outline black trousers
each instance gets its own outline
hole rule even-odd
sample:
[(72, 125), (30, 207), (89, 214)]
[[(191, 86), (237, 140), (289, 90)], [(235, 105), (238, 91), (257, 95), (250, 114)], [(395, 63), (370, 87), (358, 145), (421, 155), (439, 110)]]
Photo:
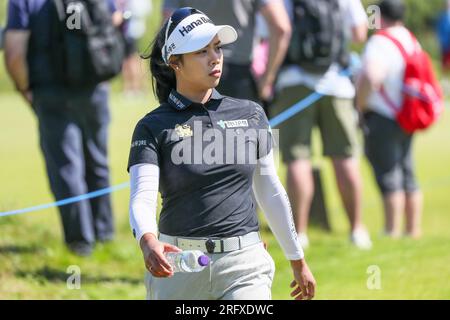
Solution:
[[(39, 121), (40, 144), (45, 160), (50, 186), (56, 200), (77, 196), (110, 186), (107, 152), (108, 126), (110, 119), (108, 104), (109, 88), (103, 84), (94, 89), (63, 97), (56, 92), (52, 94), (35, 94), (33, 105)], [(92, 244), (97, 240), (107, 240), (113, 238), (114, 226), (110, 195), (106, 195), (99, 197), (70, 204), (59, 207), (60, 214), (64, 232), (64, 237), (67, 244), (78, 243)]]

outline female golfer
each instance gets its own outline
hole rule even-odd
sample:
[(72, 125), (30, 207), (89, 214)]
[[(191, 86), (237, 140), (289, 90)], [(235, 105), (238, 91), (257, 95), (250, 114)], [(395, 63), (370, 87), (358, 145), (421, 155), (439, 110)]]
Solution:
[[(238, 33), (230, 26), (216, 26), (203, 12), (187, 7), (175, 11), (156, 36), (149, 57), (155, 92), (161, 105), (138, 122), (133, 135), (128, 166), (131, 181), (130, 222), (133, 232), (141, 247), (148, 272), (146, 282), (148, 299), (271, 299), (271, 287), (275, 269), (273, 260), (264, 248), (260, 238), (258, 221), (252, 191), (262, 209), (269, 224), (292, 267), (294, 278), (291, 295), (296, 299), (312, 299), (315, 291), (315, 280), (306, 263), (302, 249), (297, 240), (288, 198), (277, 176), (273, 158), (271, 130), (262, 108), (252, 101), (236, 99), (220, 95), (214, 88), (218, 85), (222, 71), (223, 57), (221, 47), (236, 40)], [(199, 249), (209, 255), (211, 262), (203, 271), (196, 273), (175, 273), (164, 256), (164, 252)], [(158, 227), (156, 221), (157, 194), (159, 190), (162, 197), (162, 207)]]

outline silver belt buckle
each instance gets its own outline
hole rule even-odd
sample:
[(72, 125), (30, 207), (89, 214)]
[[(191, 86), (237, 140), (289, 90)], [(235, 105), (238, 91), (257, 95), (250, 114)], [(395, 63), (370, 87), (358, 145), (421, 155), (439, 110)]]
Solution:
[(214, 250), (216, 246), (215, 242), (210, 238), (207, 241), (206, 239), (205, 245), (208, 253), (213, 254), (214, 252)]

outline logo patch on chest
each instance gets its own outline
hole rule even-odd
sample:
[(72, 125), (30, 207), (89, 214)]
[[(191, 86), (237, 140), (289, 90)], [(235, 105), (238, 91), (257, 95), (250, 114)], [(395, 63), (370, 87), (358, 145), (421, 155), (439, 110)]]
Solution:
[(240, 120), (235, 120), (225, 121), (221, 120), (217, 122), (218, 125), (224, 129), (227, 128), (235, 128), (244, 127), (248, 127), (248, 121), (245, 119), (238, 119)]
[(186, 125), (181, 125), (177, 124), (175, 127), (175, 131), (176, 133), (180, 138), (189, 137), (193, 136), (193, 132), (190, 126), (185, 124)]

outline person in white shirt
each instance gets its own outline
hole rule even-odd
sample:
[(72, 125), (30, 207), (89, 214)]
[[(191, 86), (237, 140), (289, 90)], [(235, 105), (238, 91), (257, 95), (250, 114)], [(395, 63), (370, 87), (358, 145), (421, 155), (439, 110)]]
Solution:
[[(361, 196), (362, 186), (357, 155), (358, 151), (357, 130), (357, 114), (353, 104), (355, 89), (348, 75), (343, 75), (342, 72), (345, 67), (335, 59), (325, 72), (308, 72), (298, 64), (289, 63), (284, 66), (280, 72), (277, 83), (277, 94), (271, 114), (278, 114), (315, 91), (325, 95), (320, 100), (280, 125), (280, 148), (283, 160), (287, 165), (287, 189), (292, 204), (298, 234), (304, 248), (310, 243), (307, 234), (308, 217), (314, 193), (314, 186), (311, 161), (311, 134), (313, 127), (318, 126), (321, 132), (324, 155), (331, 157), (336, 175), (337, 183), (351, 226), (351, 232), (350, 237), (353, 244), (362, 249), (371, 249), (370, 237), (362, 222)], [(367, 16), (360, 0), (336, 0), (331, 4), (338, 6), (343, 35), (341, 42), (342, 49), (346, 47), (350, 39), (357, 43), (363, 43), (367, 37)], [(294, 7), (292, 1), (286, 0), (287, 10), (293, 20)], [(327, 4), (322, 1), (318, 6)]]
[[(401, 236), (401, 214), (406, 213), (406, 234), (417, 239), (421, 234), (420, 224), (422, 208), (422, 194), (417, 185), (413, 168), (412, 151), (412, 143), (413, 135), (405, 133), (395, 120), (396, 115), (380, 92), (383, 86), (386, 95), (394, 105), (401, 106), (402, 102), (402, 90), (405, 67), (405, 61), (398, 47), (387, 37), (375, 34), (369, 40), (364, 50), (362, 70), (357, 83), (357, 97), (356, 101), (358, 109), (365, 112), (364, 117), (367, 130), (365, 137), (365, 144), (366, 154), (373, 168), (379, 188), (383, 196), (385, 215), (385, 234), (395, 238)], [(379, 3), (381, 14), (381, 29), (400, 42), (407, 54), (411, 53), (418, 43), (411, 35), (409, 30), (405, 28), (402, 21), (405, 13), (405, 6), (402, 0), (384, 0)]]
[(124, 41), (125, 47), (125, 58), (122, 69), (123, 79), (123, 90), (127, 97), (139, 96), (143, 93), (144, 87), (144, 74), (141, 67), (138, 44), (140, 38), (144, 36), (146, 29), (146, 20), (152, 11), (152, 2), (149, 0), (115, 0), (116, 6), (121, 13), (122, 22), (120, 26)]

